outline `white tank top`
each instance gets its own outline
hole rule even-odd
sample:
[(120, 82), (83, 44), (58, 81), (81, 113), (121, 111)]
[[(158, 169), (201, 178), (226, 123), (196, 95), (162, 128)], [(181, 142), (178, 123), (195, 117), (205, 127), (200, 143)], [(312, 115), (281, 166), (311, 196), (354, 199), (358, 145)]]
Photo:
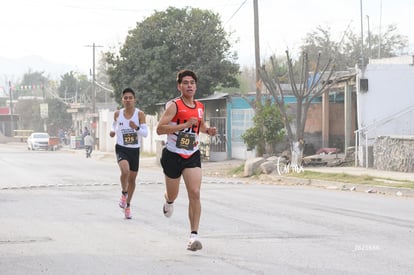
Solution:
[(129, 125), (129, 121), (133, 121), (136, 125), (139, 125), (139, 120), (138, 115), (139, 109), (135, 108), (134, 114), (133, 115), (130, 119), (126, 119), (124, 115), (125, 108), (123, 108), (119, 110), (119, 115), (117, 119), (116, 131), (117, 139), (117, 144), (128, 148), (139, 148), (140, 146), (140, 137), (137, 132), (136, 129), (131, 128)]

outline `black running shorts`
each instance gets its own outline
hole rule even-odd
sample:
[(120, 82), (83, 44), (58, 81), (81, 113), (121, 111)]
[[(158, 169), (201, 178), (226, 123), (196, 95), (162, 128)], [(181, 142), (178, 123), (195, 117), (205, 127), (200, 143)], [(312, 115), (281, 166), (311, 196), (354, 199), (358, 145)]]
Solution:
[(182, 158), (179, 154), (171, 152), (164, 147), (160, 161), (163, 169), (164, 174), (170, 178), (178, 178), (182, 175), (182, 171), (186, 168), (190, 168), (199, 167), (201, 168), (201, 161), (200, 152), (198, 149), (189, 159)]
[(116, 144), (115, 149), (116, 156), (117, 160), (118, 163), (123, 160), (127, 160), (129, 164), (130, 171), (132, 171), (137, 172), (139, 167), (140, 148), (129, 148)]

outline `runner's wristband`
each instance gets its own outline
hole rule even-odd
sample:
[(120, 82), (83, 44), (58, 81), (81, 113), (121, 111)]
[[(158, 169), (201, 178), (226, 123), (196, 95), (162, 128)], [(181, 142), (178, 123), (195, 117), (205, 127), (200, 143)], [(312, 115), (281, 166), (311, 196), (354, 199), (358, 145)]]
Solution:
[(115, 132), (117, 124), (117, 122), (118, 121), (114, 120), (111, 126), (111, 131)]

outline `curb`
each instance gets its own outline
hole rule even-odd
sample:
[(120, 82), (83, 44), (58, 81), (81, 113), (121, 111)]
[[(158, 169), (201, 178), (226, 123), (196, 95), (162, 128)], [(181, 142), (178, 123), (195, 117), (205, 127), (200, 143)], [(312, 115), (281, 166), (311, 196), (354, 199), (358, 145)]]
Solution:
[(370, 194), (378, 194), (401, 197), (414, 198), (414, 189), (410, 188), (396, 187), (381, 186), (377, 185), (353, 184), (338, 182), (326, 181), (322, 180), (306, 179), (292, 177), (273, 175), (261, 175), (259, 181), (271, 181), (272, 184), (281, 185), (297, 185), (308, 186), (327, 189), (330, 190), (344, 191), (355, 192), (364, 192)]

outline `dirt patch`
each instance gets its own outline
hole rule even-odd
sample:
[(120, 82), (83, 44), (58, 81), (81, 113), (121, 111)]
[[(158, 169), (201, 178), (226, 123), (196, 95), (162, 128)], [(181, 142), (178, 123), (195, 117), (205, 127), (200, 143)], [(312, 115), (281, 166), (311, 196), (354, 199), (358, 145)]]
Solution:
[(243, 171), (245, 161), (241, 160), (228, 160), (226, 161), (214, 162), (206, 161), (202, 162), (202, 164), (203, 176), (226, 177), (240, 177)]

